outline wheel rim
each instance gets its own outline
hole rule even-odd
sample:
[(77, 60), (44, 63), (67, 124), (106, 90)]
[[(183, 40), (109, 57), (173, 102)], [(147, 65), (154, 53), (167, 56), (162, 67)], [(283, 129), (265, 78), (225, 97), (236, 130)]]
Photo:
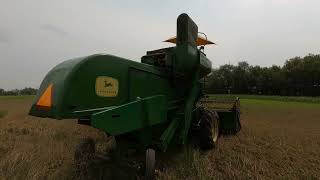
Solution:
[(213, 120), (212, 129), (212, 138), (213, 142), (216, 142), (218, 138), (219, 125), (217, 119), (215, 119)]

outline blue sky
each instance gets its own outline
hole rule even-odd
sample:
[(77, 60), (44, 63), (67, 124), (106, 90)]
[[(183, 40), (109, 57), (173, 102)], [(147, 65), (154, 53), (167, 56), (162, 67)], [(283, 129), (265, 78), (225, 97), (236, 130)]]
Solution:
[(0, 0), (0, 7), (0, 87), (5, 89), (22, 88), (26, 86), (38, 87), (46, 73), (57, 64), (67, 59), (98, 53), (112, 54), (133, 60), (138, 61), (145, 51), (166, 47), (171, 45), (162, 41), (176, 34), (176, 19), (179, 14), (185, 12), (198, 24), (199, 31), (205, 32), (210, 40), (216, 42), (219, 46), (206, 47), (207, 56), (211, 59), (214, 68), (226, 63), (235, 64), (240, 61), (246, 61), (254, 65), (270, 66), (274, 64), (281, 65), (289, 58), (296, 56), (303, 56), (309, 53), (320, 53), (320, 10), (320, 1), (314, 0), (205, 0), (193, 1), (183, 0), (171, 1), (167, 0), (159, 1), (109, 1), (99, 0), (95, 1), (77, 0), (60, 1), (38, 0), (19, 1), (15, 0)]

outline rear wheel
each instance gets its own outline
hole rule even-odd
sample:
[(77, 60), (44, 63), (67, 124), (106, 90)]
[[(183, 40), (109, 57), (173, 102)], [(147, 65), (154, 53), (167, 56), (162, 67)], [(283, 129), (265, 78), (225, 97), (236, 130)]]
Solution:
[(155, 150), (151, 149), (147, 149), (146, 152), (146, 161), (145, 178), (147, 180), (151, 180), (155, 179)]
[(236, 118), (235, 116), (237, 123), (235, 130), (235, 134), (239, 132), (241, 130), (240, 115), (240, 102), (238, 97), (237, 100), (235, 108), (235, 114)]
[(228, 121), (223, 124), (225, 125), (221, 125), (220, 133), (224, 135), (235, 135), (241, 130), (240, 113), (240, 103), (238, 99), (237, 99), (236, 103), (235, 103), (231, 113), (233, 114), (232, 120), (226, 120)]
[(219, 134), (219, 119), (218, 115), (215, 111), (211, 111), (211, 110), (205, 108), (201, 108), (200, 111), (200, 139), (199, 144), (200, 142), (200, 148), (204, 150), (215, 148), (217, 145)]
[(240, 112), (238, 109), (235, 114), (236, 123), (233, 133), (234, 135), (238, 133), (241, 129), (240, 116)]

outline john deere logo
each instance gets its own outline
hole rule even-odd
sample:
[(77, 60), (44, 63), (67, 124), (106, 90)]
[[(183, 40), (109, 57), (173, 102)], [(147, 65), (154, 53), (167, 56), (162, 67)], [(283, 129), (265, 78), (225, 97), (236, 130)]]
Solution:
[(103, 97), (116, 97), (118, 94), (119, 85), (118, 80), (111, 77), (105, 76), (100, 76), (96, 78), (95, 90), (97, 95)]
[(111, 83), (106, 80), (103, 82), (105, 83), (105, 87), (112, 87), (113, 86), (112, 83)]

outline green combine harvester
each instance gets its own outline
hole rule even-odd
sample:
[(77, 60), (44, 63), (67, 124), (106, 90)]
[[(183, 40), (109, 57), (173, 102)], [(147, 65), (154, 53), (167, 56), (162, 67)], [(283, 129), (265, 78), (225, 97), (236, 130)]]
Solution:
[(181, 14), (177, 20), (177, 32), (176, 37), (166, 40), (176, 44), (176, 46), (147, 52), (141, 59), (141, 63), (112, 55), (100, 54), (73, 59), (65, 61), (53, 68), (46, 76), (42, 82), (29, 114), (33, 116), (59, 119), (78, 119), (78, 124), (85, 124), (96, 128), (115, 138), (118, 145), (122, 142), (140, 151), (146, 152), (146, 169), (145, 173), (147, 179), (153, 177), (155, 162), (155, 151), (166, 151), (169, 146), (185, 145), (192, 134), (196, 134), (197, 141), (201, 149), (210, 149), (216, 146), (219, 135), (224, 134), (234, 134), (240, 131), (241, 127), (240, 122), (239, 99), (224, 101), (220, 107), (221, 102), (204, 94), (202, 80), (211, 73), (212, 65), (203, 50), (206, 44), (215, 44), (199, 36), (198, 27), (187, 14)]

